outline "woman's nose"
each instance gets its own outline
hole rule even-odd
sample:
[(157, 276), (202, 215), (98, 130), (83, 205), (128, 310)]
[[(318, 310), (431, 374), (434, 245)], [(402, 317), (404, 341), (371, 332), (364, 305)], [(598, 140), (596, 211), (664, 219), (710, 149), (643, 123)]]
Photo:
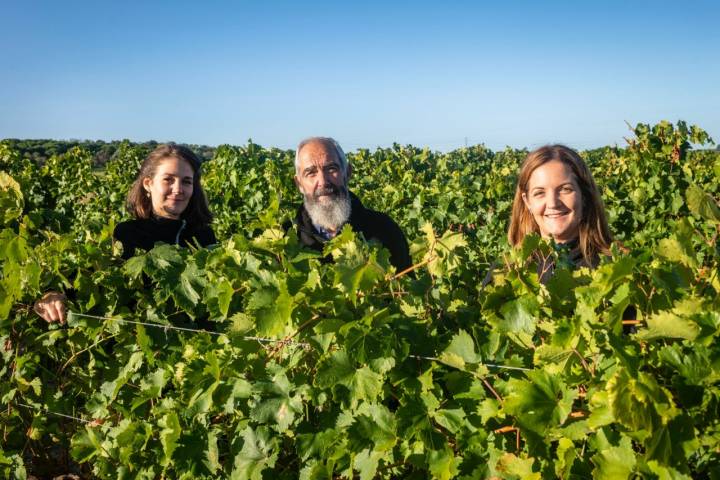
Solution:
[(553, 192), (548, 195), (547, 202), (547, 206), (551, 208), (556, 208), (563, 204), (562, 203), (561, 201), (558, 193)]

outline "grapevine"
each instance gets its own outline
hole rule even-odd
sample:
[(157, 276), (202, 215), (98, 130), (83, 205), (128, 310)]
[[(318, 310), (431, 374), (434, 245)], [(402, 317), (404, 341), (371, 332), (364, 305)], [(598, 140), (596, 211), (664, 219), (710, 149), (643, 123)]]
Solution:
[[(442, 154), (406, 145), (349, 154), (354, 171), (350, 187), (369, 208), (391, 214), (410, 240), (414, 265), (405, 273), (392, 270), (388, 252), (345, 229), (321, 253), (304, 250), (281, 226), (293, 216), (300, 197), (293, 182), (293, 152), (256, 146), (220, 146), (202, 171), (220, 245), (210, 249), (182, 249), (166, 244), (123, 262), (111, 235), (115, 224), (125, 219), (124, 195), (148, 147), (123, 144), (101, 169), (94, 166), (90, 152), (75, 147), (42, 163), (26, 159), (6, 143), (0, 143), (0, 436), (0, 470), (5, 478), (43, 477), (73, 472), (88, 478), (154, 479), (477, 478), (714, 478), (720, 475), (720, 245), (720, 153), (691, 147), (713, 142), (699, 127), (664, 122), (634, 127), (625, 148), (604, 148), (583, 153), (601, 190), (618, 244), (596, 270), (559, 268), (545, 285), (538, 280), (533, 252), (553, 248), (531, 235), (520, 249), (510, 250), (505, 239), (516, 174), (525, 150), (493, 152), (480, 145)], [(32, 303), (48, 290), (73, 291), (67, 325), (47, 324), (33, 313)], [(499, 265), (487, 286), (482, 283), (492, 264)], [(631, 306), (637, 318), (623, 317)]]

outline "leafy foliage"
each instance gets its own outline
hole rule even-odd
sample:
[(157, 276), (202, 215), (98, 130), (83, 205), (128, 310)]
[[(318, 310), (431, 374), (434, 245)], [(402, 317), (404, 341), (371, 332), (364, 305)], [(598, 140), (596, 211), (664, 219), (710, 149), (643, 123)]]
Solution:
[[(256, 146), (219, 147), (202, 172), (221, 244), (215, 249), (183, 250), (165, 244), (122, 263), (110, 233), (123, 216), (124, 195), (147, 148), (122, 144), (102, 170), (95, 169), (90, 152), (76, 147), (37, 164), (0, 143), (0, 333), (1, 471), (8, 478), (65, 473), (71, 469), (100, 478), (553, 478), (691, 478), (720, 476), (720, 280), (718, 152), (689, 149), (711, 140), (700, 128), (666, 123), (636, 126), (627, 148), (606, 148), (585, 153), (606, 202), (613, 230), (623, 245), (596, 270), (568, 270), (561, 262), (548, 283), (539, 282), (533, 250), (554, 251), (533, 235), (520, 250), (510, 251), (504, 239), (517, 169), (526, 151), (492, 152), (479, 145), (442, 155), (408, 146), (350, 154), (355, 173), (351, 187), (370, 208), (390, 213), (406, 231), (417, 267), (412, 275), (392, 271), (385, 251), (345, 230), (325, 248), (334, 264), (303, 248), (279, 226), (294, 214), (299, 197), (292, 182), (292, 152)], [(31, 311), (32, 302), (48, 289), (73, 290), (67, 326), (47, 325)], [(212, 334), (176, 330), (164, 327), (213, 328)], [(500, 265), (487, 286), (482, 284), (491, 263)], [(638, 320), (622, 323), (632, 310)]]

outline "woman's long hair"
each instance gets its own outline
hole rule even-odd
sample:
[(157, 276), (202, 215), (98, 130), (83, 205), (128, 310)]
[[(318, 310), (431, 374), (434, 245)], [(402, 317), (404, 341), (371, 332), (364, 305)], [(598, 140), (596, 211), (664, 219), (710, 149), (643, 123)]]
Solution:
[(143, 186), (144, 178), (152, 178), (155, 174), (159, 164), (164, 160), (170, 158), (186, 161), (191, 167), (193, 171), (193, 192), (187, 206), (180, 216), (193, 226), (198, 227), (208, 225), (212, 219), (212, 215), (209, 209), (206, 197), (201, 185), (201, 175), (200, 168), (201, 162), (192, 150), (184, 146), (171, 143), (160, 145), (151, 152), (144, 161), (137, 176), (128, 193), (126, 206), (130, 214), (139, 219), (147, 219), (153, 216), (152, 200)]
[(582, 216), (579, 227), (579, 248), (585, 262), (589, 267), (598, 264), (600, 254), (609, 255), (612, 239), (603, 203), (597, 186), (588, 167), (577, 152), (563, 145), (547, 145), (529, 153), (521, 166), (514, 198), (510, 224), (508, 232), (508, 239), (511, 245), (518, 246), (528, 233), (541, 233), (538, 226), (523, 200), (523, 194), (527, 194), (528, 184), (532, 173), (539, 167), (551, 161), (560, 161), (569, 167), (577, 180), (582, 198)]

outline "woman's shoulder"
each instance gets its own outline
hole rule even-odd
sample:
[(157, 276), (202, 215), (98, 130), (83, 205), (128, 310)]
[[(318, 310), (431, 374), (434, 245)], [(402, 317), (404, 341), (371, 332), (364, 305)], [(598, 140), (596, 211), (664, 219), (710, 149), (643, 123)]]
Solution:
[(502, 262), (496, 259), (492, 261), (488, 264), (488, 269), (481, 284), (481, 290), (483, 289), (493, 282), (494, 277), (494, 273), (502, 268)]
[(218, 243), (213, 229), (210, 224), (194, 225), (189, 229), (190, 236), (196, 238), (201, 246), (206, 247)]
[(139, 219), (132, 219), (134, 220), (129, 220), (118, 223), (114, 228), (113, 237), (119, 240), (126, 239), (130, 236), (137, 232), (141, 227), (144, 221)]
[(114, 227), (113, 238), (118, 241), (123, 245), (123, 251), (122, 258), (127, 259), (134, 256), (137, 247), (148, 248), (147, 240), (148, 236), (144, 233), (147, 227), (143, 227), (148, 220), (136, 219), (120, 222)]

